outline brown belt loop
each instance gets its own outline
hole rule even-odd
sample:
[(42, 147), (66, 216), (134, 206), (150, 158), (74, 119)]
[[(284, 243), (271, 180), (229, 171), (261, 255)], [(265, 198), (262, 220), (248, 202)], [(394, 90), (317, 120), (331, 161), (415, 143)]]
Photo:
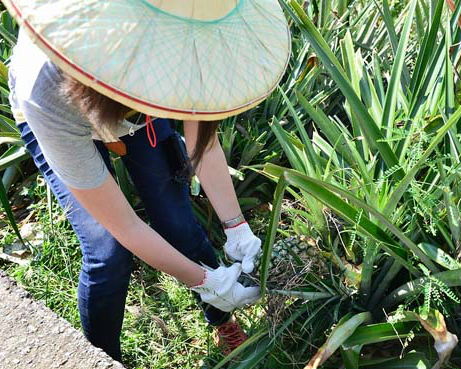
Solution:
[(108, 150), (120, 156), (125, 156), (127, 153), (127, 149), (125, 143), (121, 141), (116, 141), (118, 142), (104, 143)]

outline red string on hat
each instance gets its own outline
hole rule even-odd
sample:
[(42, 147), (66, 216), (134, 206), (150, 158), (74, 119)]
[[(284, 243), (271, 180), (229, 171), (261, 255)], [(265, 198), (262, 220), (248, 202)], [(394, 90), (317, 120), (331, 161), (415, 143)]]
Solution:
[[(146, 115), (146, 125), (147, 135), (151, 146), (154, 148), (156, 147), (157, 141), (156, 134), (152, 120), (152, 117), (148, 115)], [(151, 137), (151, 133), (152, 131), (152, 135)]]

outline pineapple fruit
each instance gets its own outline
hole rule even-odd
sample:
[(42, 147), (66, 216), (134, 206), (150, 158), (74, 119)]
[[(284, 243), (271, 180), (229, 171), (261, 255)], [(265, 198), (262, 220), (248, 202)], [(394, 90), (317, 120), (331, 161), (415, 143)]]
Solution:
[[(267, 284), (268, 288), (281, 288), (296, 275), (299, 277), (307, 272), (311, 265), (313, 260), (318, 259), (318, 254), (316, 241), (312, 238), (294, 236), (279, 240), (274, 243), (268, 268), (268, 275)], [(249, 275), (242, 275), (241, 281), (246, 286), (250, 286), (259, 285), (262, 254), (255, 259), (255, 266), (253, 272)]]
[[(307, 260), (312, 253), (308, 250), (315, 245), (310, 244), (315, 241), (311, 240), (307, 241), (305, 237), (292, 236), (278, 241), (273, 245), (271, 258), (269, 264), (269, 270), (271, 270), (280, 263), (289, 262), (296, 265)], [(254, 272), (259, 275), (262, 257), (262, 254), (255, 261), (255, 267)]]

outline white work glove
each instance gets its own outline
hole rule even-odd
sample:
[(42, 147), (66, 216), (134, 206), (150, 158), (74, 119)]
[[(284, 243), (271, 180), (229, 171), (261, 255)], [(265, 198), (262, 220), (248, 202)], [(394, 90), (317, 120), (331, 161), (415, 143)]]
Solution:
[(223, 230), (227, 237), (227, 241), (224, 246), (225, 253), (233, 260), (242, 262), (242, 268), (245, 273), (250, 273), (253, 271), (255, 258), (261, 253), (261, 240), (254, 235), (249, 226), (246, 222), (236, 227)]
[(201, 285), (192, 287), (190, 289), (200, 294), (202, 301), (212, 305), (224, 312), (229, 312), (235, 309), (254, 302), (260, 298), (260, 287), (245, 287), (237, 281), (241, 273), (241, 265), (236, 263), (229, 267), (222, 266), (214, 270), (205, 269), (205, 278)]

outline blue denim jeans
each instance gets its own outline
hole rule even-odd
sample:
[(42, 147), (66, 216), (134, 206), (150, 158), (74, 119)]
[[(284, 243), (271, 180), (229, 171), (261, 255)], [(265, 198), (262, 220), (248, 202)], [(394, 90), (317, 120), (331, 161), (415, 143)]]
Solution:
[[(36, 165), (48, 183), (62, 208), (66, 210), (66, 215), (78, 237), (82, 252), (82, 265), (78, 288), (78, 305), (84, 333), (88, 340), (94, 345), (101, 348), (116, 360), (121, 360), (120, 339), (126, 295), (132, 268), (132, 254), (126, 249), (80, 205), (72, 194), (47, 164), (36, 139), (27, 123), (18, 124), (21, 136)], [(205, 233), (193, 214), (189, 197), (187, 184), (175, 181), (167, 160), (166, 141), (158, 142), (154, 149), (150, 146), (144, 129), (140, 129), (132, 136), (127, 135), (121, 138), (127, 148), (127, 155), (122, 159), (142, 200), (152, 228), (154, 229), (183, 254), (195, 262), (201, 262), (213, 268), (219, 267), (214, 251)], [(230, 315), (200, 301), (199, 297), (195, 295), (204, 312), (205, 318), (210, 325), (218, 325), (228, 320)], [(111, 172), (112, 170), (107, 149), (100, 141), (94, 141)]]

